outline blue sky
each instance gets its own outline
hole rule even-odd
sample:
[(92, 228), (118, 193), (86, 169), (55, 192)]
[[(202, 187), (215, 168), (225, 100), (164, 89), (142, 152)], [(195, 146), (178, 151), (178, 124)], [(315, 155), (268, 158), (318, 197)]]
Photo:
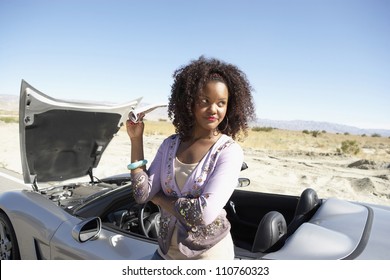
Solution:
[(390, 129), (390, 1), (384, 0), (234, 0), (209, 1), (149, 0), (106, 1), (98, 0), (46, 0), (0, 0), (0, 94), (19, 95), (21, 78), (25, 80), (41, 91), (55, 98), (123, 103), (142, 96), (145, 103), (167, 102), (174, 70), (201, 55), (218, 58), (237, 65), (246, 73), (254, 89), (257, 117), (278, 120), (307, 120), (332, 122), (356, 126), (360, 128), (377, 128)]

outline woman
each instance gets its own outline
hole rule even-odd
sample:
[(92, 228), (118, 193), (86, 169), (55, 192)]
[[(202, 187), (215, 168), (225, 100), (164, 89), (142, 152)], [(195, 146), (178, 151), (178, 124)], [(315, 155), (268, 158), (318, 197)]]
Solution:
[(234, 248), (229, 225), (224, 207), (236, 187), (243, 160), (243, 150), (234, 140), (239, 136), (246, 135), (249, 121), (256, 117), (251, 92), (251, 87), (244, 73), (235, 66), (216, 59), (208, 59), (201, 57), (175, 71), (173, 75), (174, 80), (168, 106), (168, 116), (173, 122), (176, 133), (164, 140), (148, 170), (144, 159), (143, 144), (144, 123), (127, 122), (127, 129), (131, 144), (131, 162), (130, 166), (135, 200), (139, 203), (150, 201), (160, 206), (161, 212), (159, 239), (159, 248), (153, 259), (234, 259)]

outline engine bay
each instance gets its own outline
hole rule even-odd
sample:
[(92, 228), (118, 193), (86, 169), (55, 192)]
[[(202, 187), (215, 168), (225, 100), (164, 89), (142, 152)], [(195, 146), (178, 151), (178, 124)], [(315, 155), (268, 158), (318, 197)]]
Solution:
[(76, 207), (84, 204), (89, 201), (106, 193), (113, 190), (118, 187), (116, 184), (110, 184), (102, 182), (100, 183), (86, 183), (72, 183), (64, 185), (56, 186), (51, 187), (40, 190), (40, 193), (62, 208), (66, 210), (70, 210)]

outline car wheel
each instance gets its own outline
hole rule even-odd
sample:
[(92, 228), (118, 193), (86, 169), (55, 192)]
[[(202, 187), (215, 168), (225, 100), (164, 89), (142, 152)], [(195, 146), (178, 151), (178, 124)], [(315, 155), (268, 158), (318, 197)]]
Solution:
[(12, 225), (9, 219), (5, 213), (0, 212), (0, 234), (1, 260), (20, 260), (20, 256), (19, 249), (15, 233)]

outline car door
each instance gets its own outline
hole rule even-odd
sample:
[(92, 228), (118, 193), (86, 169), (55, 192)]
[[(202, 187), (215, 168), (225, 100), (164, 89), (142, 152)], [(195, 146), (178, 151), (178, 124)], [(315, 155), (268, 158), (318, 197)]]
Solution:
[(146, 239), (140, 236), (122, 233), (105, 226), (102, 226), (100, 231), (96, 237), (84, 242), (77, 241), (72, 235), (73, 228), (83, 221), (73, 216), (73, 219), (66, 221), (59, 227), (50, 243), (51, 259), (81, 259), (94, 260), (96, 259), (129, 260), (150, 259), (158, 247), (157, 242)]

